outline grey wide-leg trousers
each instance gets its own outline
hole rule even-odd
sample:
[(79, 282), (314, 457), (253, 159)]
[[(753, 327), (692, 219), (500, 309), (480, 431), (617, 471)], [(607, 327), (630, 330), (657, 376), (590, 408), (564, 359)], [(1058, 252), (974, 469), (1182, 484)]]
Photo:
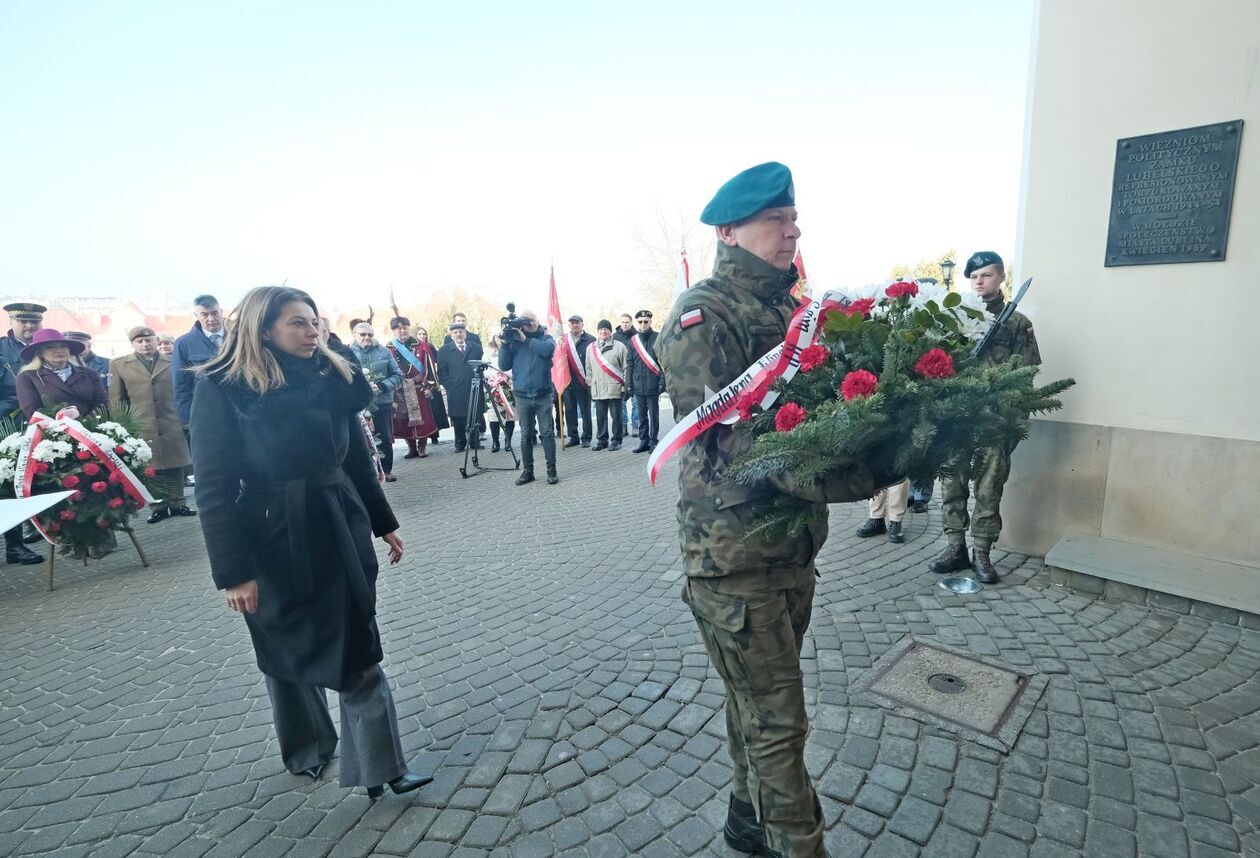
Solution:
[[(407, 770), (398, 733), (396, 711), (386, 676), (379, 665), (374, 665), (358, 675), (350, 685), (339, 693), (342, 748), (339, 781), (343, 787), (382, 785), (402, 775)], [(287, 769), (295, 774), (330, 761), (338, 740), (329, 712), (324, 688), (265, 677), (283, 761)]]

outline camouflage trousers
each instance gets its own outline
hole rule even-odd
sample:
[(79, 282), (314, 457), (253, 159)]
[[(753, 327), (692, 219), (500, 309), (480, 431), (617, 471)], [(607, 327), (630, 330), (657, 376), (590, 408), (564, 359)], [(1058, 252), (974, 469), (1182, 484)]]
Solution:
[[(998, 540), (1002, 526), (1000, 506), (1005, 484), (1009, 476), (1011, 450), (1003, 447), (994, 447), (984, 451), (973, 468), (955, 463), (942, 475), (942, 515), (944, 530), (950, 545), (964, 544), (969, 523), (974, 543), (977, 548), (987, 550)], [(975, 482), (975, 501), (973, 514), (969, 517), (967, 507), (969, 496), (969, 483)]]
[(735, 796), (753, 804), (766, 828), (768, 846), (785, 857), (825, 856), (823, 815), (803, 760), (808, 728), (800, 663), (802, 640), (810, 621), (815, 584), (813, 564), (791, 573), (743, 573), (717, 578), (689, 578), (683, 594), (694, 614), (710, 660), (725, 683), (728, 748), (734, 767), (732, 789)]

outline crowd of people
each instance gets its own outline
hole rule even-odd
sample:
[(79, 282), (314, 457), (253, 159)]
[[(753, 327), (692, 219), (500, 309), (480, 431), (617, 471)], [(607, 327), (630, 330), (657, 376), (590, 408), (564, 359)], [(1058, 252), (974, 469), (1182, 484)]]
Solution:
[[(718, 239), (714, 274), (685, 293), (658, 334), (649, 310), (598, 322), (592, 337), (580, 315), (571, 316), (566, 331), (549, 332), (530, 309), (483, 341), (460, 313), (452, 318), (441, 346), (397, 312), (384, 344), (370, 322), (354, 320), (345, 345), (305, 292), (279, 285), (250, 290), (227, 325), (217, 299), (196, 297), (192, 330), (166, 342), (147, 326), (129, 331), (133, 353), (104, 363), (85, 334), (42, 329), (43, 306), (24, 302), (5, 306), (13, 327), (0, 342), (0, 409), (22, 418), (72, 405), (82, 414), (125, 406), (139, 424), (167, 486), (147, 520), (199, 514), (213, 576), (231, 608), (244, 615), (267, 687), (283, 762), (289, 771), (319, 780), (340, 741), (341, 785), (366, 787), (370, 796), (419, 789), (433, 778), (410, 771), (404, 758), (376, 620), (377, 536), (392, 564), (405, 552), (382, 482), (394, 481), (394, 439), (407, 443), (406, 458), (421, 458), (449, 427), (457, 451), (481, 446), (488, 427), (495, 452), (519, 434), (522, 464), (518, 486), (535, 481), (534, 445), (543, 448), (547, 484), (556, 484), (557, 426), (565, 447), (618, 451), (633, 425), (641, 454), (659, 444), (659, 394), (668, 392), (677, 415), (690, 414), (784, 337), (796, 308), (796, 212), (791, 171), (774, 161), (742, 172), (721, 187), (700, 216)], [(727, 742), (734, 768), (724, 838), (735, 850), (772, 855), (824, 856), (822, 811), (803, 760), (807, 728), (800, 658), (815, 588), (815, 560), (827, 537), (827, 503), (870, 499), (870, 514), (857, 535), (900, 541), (907, 509), (924, 510), (932, 487), (913, 487), (881, 461), (849, 466), (805, 483), (788, 476), (759, 485), (733, 484), (723, 473), (752, 441), (719, 422), (695, 438), (679, 466), (679, 534), (686, 579), (682, 593), (726, 693)], [(938, 574), (973, 567), (982, 581), (998, 581), (988, 553), (1002, 526), (998, 509), (1012, 449), (990, 449), (974, 463), (955, 462), (943, 484), (944, 549), (929, 566)], [(1002, 324), (985, 361), (1041, 362), (1031, 323), (1017, 312)], [(985, 250), (970, 257), (964, 274), (995, 315), (1003, 306), (1004, 262)], [(777, 540), (749, 525), (785, 499), (811, 515), (808, 539)], [(8, 563), (39, 563), (18, 528), (5, 533)], [(339, 691), (342, 730), (339, 738), (329, 715), (325, 689)], [(569, 363), (571, 383), (557, 396), (551, 373), (558, 359)], [(185, 471), (192, 464), (198, 513), (184, 503)], [(972, 482), (976, 498), (974, 516), (966, 511)]]

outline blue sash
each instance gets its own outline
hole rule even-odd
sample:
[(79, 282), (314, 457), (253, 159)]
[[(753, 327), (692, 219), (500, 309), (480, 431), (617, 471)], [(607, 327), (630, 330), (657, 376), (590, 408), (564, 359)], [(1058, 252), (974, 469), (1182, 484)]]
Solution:
[(394, 338), (391, 343), (399, 354), (418, 372), (419, 376), (416, 380), (418, 384), (423, 382), (426, 374), (425, 364), (413, 353), (411, 349), (401, 342), (398, 338)]

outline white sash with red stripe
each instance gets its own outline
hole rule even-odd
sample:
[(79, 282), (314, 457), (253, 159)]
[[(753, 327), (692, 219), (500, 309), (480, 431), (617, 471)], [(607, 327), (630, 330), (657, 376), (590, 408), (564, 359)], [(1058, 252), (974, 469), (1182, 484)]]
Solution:
[(643, 344), (637, 334), (631, 338), (632, 345), (635, 349), (638, 356), (652, 373), (658, 376), (662, 376), (662, 370)]
[(819, 298), (812, 298), (797, 309), (791, 320), (784, 342), (770, 350), (723, 389), (710, 397), (696, 409), (678, 422), (652, 452), (647, 465), (649, 480), (654, 486), (661, 467), (684, 446), (717, 424), (733, 425), (740, 420), (737, 403), (745, 396), (754, 404), (766, 409), (778, 398), (778, 391), (770, 389), (777, 379), (790, 380), (799, 369), (799, 353), (814, 343), (821, 328), (821, 321), (825, 311), (844, 306), (848, 299), (841, 292), (827, 291)]
[(595, 342), (588, 349), (588, 353), (591, 357), (603, 371), (617, 383), (624, 385), (624, 376), (613, 368), (604, 358), (601, 351), (599, 342)]
[(566, 349), (572, 371), (571, 376), (576, 379), (585, 387), (589, 387), (586, 377), (584, 368), (580, 359), (575, 341), (570, 333), (565, 334)]

